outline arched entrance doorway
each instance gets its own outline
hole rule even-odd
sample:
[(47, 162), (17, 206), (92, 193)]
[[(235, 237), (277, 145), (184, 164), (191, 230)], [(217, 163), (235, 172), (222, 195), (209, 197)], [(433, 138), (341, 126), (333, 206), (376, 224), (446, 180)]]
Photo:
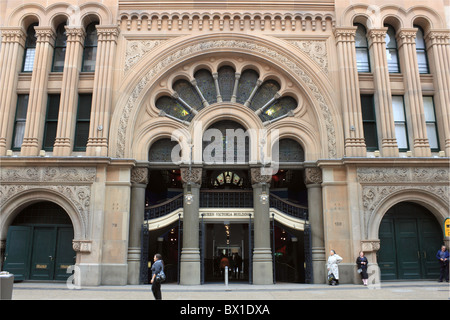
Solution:
[(16, 280), (23, 280), (64, 281), (71, 275), (67, 271), (70, 266), (75, 264), (76, 254), (72, 247), (72, 241), (74, 237), (74, 232), (71, 220), (63, 208), (52, 202), (43, 201), (29, 205), (18, 214), (12, 223), (8, 230), (6, 245), (4, 269), (14, 274)]
[(384, 216), (379, 229), (380, 249), (377, 254), (377, 258), (381, 273), (381, 280), (412, 279), (436, 279), (439, 275), (439, 265), (437, 264), (435, 256), (437, 251), (442, 243), (442, 231), (438, 223), (432, 214), (425, 208), (417, 204), (409, 202), (402, 202), (392, 207)]

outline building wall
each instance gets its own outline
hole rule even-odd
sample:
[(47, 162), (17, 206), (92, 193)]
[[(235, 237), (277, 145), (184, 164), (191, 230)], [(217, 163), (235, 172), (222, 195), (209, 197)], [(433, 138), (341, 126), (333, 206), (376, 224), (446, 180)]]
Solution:
[[(156, 98), (173, 94), (172, 83), (179, 79), (193, 80), (195, 71), (203, 67), (214, 73), (224, 64), (232, 65), (238, 72), (250, 67), (258, 71), (261, 80), (276, 79), (281, 85), (280, 93), (295, 97), (299, 104), (292, 116), (270, 124), (266, 128), (279, 130), (280, 138), (291, 138), (299, 142), (305, 151), (305, 166), (320, 169), (321, 179), (313, 183), (321, 185), (323, 224), (319, 221), (316, 249), (316, 269), (323, 265), (330, 249), (335, 249), (343, 258), (343, 282), (357, 281), (354, 260), (360, 250), (366, 251), (374, 264), (379, 247), (378, 230), (382, 217), (391, 206), (403, 201), (417, 202), (427, 208), (441, 225), (448, 214), (449, 198), (450, 114), (450, 33), (445, 14), (449, 10), (444, 1), (404, 1), (397, 5), (381, 1), (322, 1), (312, 4), (308, 2), (236, 1), (202, 3), (173, 1), (152, 2), (106, 1), (99, 3), (72, 1), (60, 2), (36, 1), (25, 4), (12, 1), (1, 11), (0, 96), (1, 215), (0, 240), (4, 248), (8, 228), (20, 209), (38, 199), (50, 200), (62, 206), (71, 218), (75, 232), (74, 247), (77, 252), (77, 264), (82, 270), (82, 283), (88, 285), (133, 283), (137, 280), (133, 273), (139, 260), (139, 240), (135, 238), (142, 219), (132, 213), (143, 211), (143, 207), (133, 205), (133, 194), (139, 198), (138, 187), (146, 184), (146, 172), (149, 148), (159, 137), (170, 138), (175, 131), (194, 140), (193, 162), (200, 165), (202, 161), (202, 132), (219, 119), (233, 119), (248, 129), (263, 129), (264, 125), (254, 112), (235, 103), (220, 103), (203, 109), (189, 125), (159, 115)], [(89, 137), (85, 151), (73, 151), (79, 93), (93, 94), (89, 124)], [(376, 114), (378, 150), (366, 150), (360, 94), (373, 94)], [(55, 143), (52, 151), (42, 152), (48, 94), (61, 94)], [(409, 150), (398, 150), (391, 95), (404, 95), (409, 145)], [(98, 40), (95, 72), (81, 72), (86, 27), (93, 21), (97, 21)], [(364, 25), (367, 33), (371, 72), (358, 73), (355, 52), (355, 22)], [(389, 74), (385, 54), (385, 22), (396, 28), (401, 73)], [(68, 38), (63, 72), (51, 72), (56, 27), (66, 20)], [(20, 149), (12, 150), (18, 94), (29, 94), (23, 143)], [(439, 145), (435, 151), (429, 147), (422, 95), (433, 96)], [(27, 29), (33, 22), (38, 22), (36, 51), (33, 72), (22, 72)], [(430, 73), (419, 74), (415, 47), (416, 25), (424, 30)], [(256, 145), (252, 145), (252, 163), (257, 164), (262, 161)], [(273, 141), (269, 140), (265, 148), (269, 157)], [(183, 160), (190, 160), (186, 151)], [(179, 140), (186, 147), (186, 140)]]

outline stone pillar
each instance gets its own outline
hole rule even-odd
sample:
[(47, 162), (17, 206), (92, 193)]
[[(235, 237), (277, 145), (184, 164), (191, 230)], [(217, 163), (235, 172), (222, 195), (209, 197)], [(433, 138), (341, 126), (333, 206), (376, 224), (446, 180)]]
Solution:
[[(199, 202), (202, 171), (202, 168), (194, 168), (190, 169), (186, 168), (181, 168), (181, 176), (184, 188), (183, 215), (183, 226), (182, 247), (180, 261), (180, 284), (185, 285), (199, 285), (201, 282), (201, 273), (199, 239)], [(192, 195), (192, 201), (189, 205), (186, 200), (187, 195)]]
[(128, 252), (127, 260), (128, 264), (128, 278), (127, 283), (131, 285), (139, 284), (140, 276), (141, 250), (142, 243), (141, 242), (141, 227), (144, 221), (145, 201), (145, 192), (148, 182), (148, 168), (134, 168), (131, 172), (130, 218), (129, 229)]
[(368, 33), (369, 41), (369, 46), (371, 51), (372, 65), (372, 70), (374, 75), (375, 97), (375, 103), (377, 107), (376, 111), (378, 118), (381, 140), (381, 155), (385, 157), (398, 157), (399, 153), (397, 142), (395, 135), (395, 126), (392, 105), (392, 97), (390, 85), (390, 81), (386, 53), (386, 46), (385, 39), (388, 27), (375, 29), (370, 29)]
[(444, 140), (444, 148), (446, 156), (450, 157), (450, 72), (450, 32), (447, 28), (443, 30), (431, 30), (426, 34), (425, 39), (426, 39), (431, 71), (433, 75), (435, 92), (435, 107), (438, 120), (439, 133)]
[(355, 41), (356, 27), (348, 27), (344, 28), (336, 28), (334, 33), (335, 35), (339, 61), (339, 72), (340, 82), (344, 85), (341, 94), (341, 99), (344, 125), (345, 147), (345, 156), (350, 157), (354, 156), (361, 157), (366, 157), (366, 148), (363, 129), (358, 74), (356, 63), (356, 56)]
[(115, 56), (116, 47), (119, 30), (117, 26), (97, 26), (98, 37), (98, 41), (95, 72), (92, 102), (91, 119), (89, 136), (86, 151), (86, 156), (107, 156), (108, 152), (108, 139), (110, 120), (110, 114), (112, 107), (112, 91)]
[(48, 79), (52, 61), (53, 53), (53, 49), (55, 41), (55, 33), (51, 27), (45, 27), (35, 26), (37, 40), (34, 64), (30, 87), (28, 107), (23, 143), (21, 149), (21, 156), (38, 156), (42, 144), (44, 123), (45, 123), (47, 100), (48, 97), (47, 90)]
[[(373, 239), (371, 240), (361, 240), (361, 251), (363, 251), (368, 260), (368, 276), (369, 274), (368, 282), (369, 288), (379, 288), (380, 285), (381, 273), (379, 266), (377, 262), (377, 252), (380, 248), (380, 239)], [(355, 283), (359, 284), (361, 280), (360, 275), (355, 272), (355, 277), (357, 281)]]
[(407, 106), (409, 106), (412, 132), (413, 146), (413, 156), (418, 157), (427, 157), (431, 156), (431, 152), (427, 135), (425, 118), (424, 117), (424, 112), (422, 92), (416, 52), (416, 46), (415, 41), (417, 30), (416, 28), (405, 28), (398, 31), (397, 41), (399, 48), (399, 53), (403, 74), (406, 91), (405, 94), (405, 101)]
[(313, 283), (319, 284), (321, 283), (325, 283), (326, 279), (326, 260), (324, 236), (324, 229), (322, 197), (322, 189), (321, 185), (322, 181), (322, 173), (320, 168), (305, 168), (305, 182), (308, 194), (308, 203), (309, 221), (311, 229), (311, 242), (312, 256), (313, 278)]
[(253, 284), (273, 284), (273, 266), (270, 233), (270, 205), (268, 197), (266, 203), (262, 203), (261, 196), (264, 188), (267, 194), (269, 194), (271, 175), (263, 175), (261, 172), (262, 168), (251, 168), (251, 176), (253, 191), (254, 213), (254, 247), (252, 260)]
[(53, 153), (54, 156), (70, 156), (73, 150), (74, 134), (77, 111), (79, 75), (81, 68), (84, 41), (85, 33), (82, 27), (73, 27), (65, 26), (67, 38), (67, 42), (61, 90), (60, 106), (59, 110), (57, 131)]
[(6, 156), (6, 151), (11, 145), (17, 98), (16, 92), (18, 80), (18, 75), (21, 68), (25, 42), (26, 34), (21, 27), (4, 27), (1, 29), (2, 41), (0, 59), (0, 156)]

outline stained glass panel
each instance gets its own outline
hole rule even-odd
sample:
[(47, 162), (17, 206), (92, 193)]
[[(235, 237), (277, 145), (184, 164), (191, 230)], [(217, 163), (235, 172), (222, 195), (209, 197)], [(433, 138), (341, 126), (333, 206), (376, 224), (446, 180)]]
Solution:
[(185, 121), (190, 121), (193, 117), (193, 115), (188, 112), (180, 103), (173, 98), (171, 97), (166, 96), (159, 98), (156, 102), (156, 104), (157, 108), (167, 113), (168, 114)]
[(237, 100), (235, 100), (239, 103), (244, 104), (248, 98), (255, 87), (259, 76), (257, 72), (249, 69), (249, 70), (244, 71), (241, 75), (238, 86), (237, 95)]
[(260, 115), (260, 117), (262, 121), (266, 121), (274, 119), (279, 117), (297, 108), (297, 102), (294, 98), (287, 96), (279, 99), (274, 102), (270, 107), (265, 110), (265, 112)]
[(231, 101), (231, 99), (233, 91), (235, 79), (235, 72), (233, 68), (228, 66), (223, 66), (225, 67), (220, 68), (218, 72), (218, 80), (220, 91), (222, 98), (223, 101)]
[(280, 90), (280, 86), (277, 81), (271, 80), (267, 80), (269, 81), (266, 81), (259, 87), (252, 100), (250, 106), (253, 110), (257, 110), (262, 107), (269, 101), (273, 98), (276, 93)]
[(204, 97), (208, 102), (210, 104), (216, 103), (217, 101), (217, 95), (213, 77), (212, 76), (210, 72), (204, 69), (197, 71), (194, 76), (197, 82), (197, 84)]
[(178, 94), (183, 101), (184, 101), (195, 110), (199, 110), (203, 107), (200, 96), (199, 95), (195, 88), (193, 87), (191, 83), (185, 80), (179, 80), (174, 83), (173, 88)]

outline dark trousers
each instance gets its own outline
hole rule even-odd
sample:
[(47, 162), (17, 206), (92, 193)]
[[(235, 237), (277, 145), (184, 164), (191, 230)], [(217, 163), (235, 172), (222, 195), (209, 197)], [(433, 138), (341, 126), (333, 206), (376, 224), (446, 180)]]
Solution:
[(449, 281), (449, 263), (443, 263), (441, 260), (440, 262), (440, 276), (439, 281), (443, 281), (444, 279), (444, 277), (447, 282)]
[(160, 300), (162, 299), (161, 290), (161, 283), (156, 281), (153, 281), (152, 288), (152, 290), (155, 300)]

